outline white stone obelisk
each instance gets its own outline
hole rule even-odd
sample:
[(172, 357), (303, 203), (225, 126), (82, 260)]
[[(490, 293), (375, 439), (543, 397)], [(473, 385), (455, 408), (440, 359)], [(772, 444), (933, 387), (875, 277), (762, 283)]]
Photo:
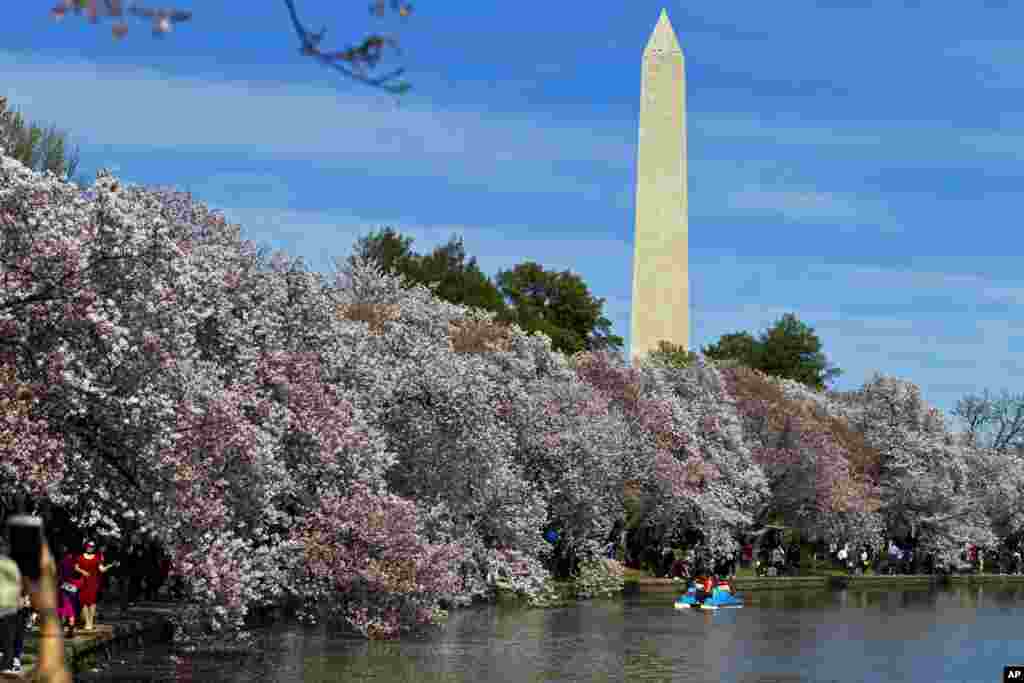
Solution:
[(635, 225), (630, 350), (633, 358), (656, 349), (659, 341), (665, 340), (689, 350), (688, 221), (687, 160), (686, 156), (684, 56), (664, 8), (644, 50), (643, 57), (636, 188)]

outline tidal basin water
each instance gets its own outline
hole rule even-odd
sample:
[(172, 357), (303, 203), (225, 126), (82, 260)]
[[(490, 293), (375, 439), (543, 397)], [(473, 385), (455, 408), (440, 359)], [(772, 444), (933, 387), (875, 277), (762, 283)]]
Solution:
[(932, 589), (824, 592), (764, 591), (747, 593), (747, 607), (711, 613), (673, 609), (674, 593), (634, 595), (617, 601), (593, 601), (558, 609), (529, 611), (492, 607), (452, 612), (447, 626), (420, 637), (393, 642), (369, 642), (336, 636), (324, 629), (284, 625), (260, 631), (263, 659), (175, 656), (163, 648), (147, 648), (76, 679), (83, 681), (210, 681), (233, 682), (352, 681), (437, 683), (575, 681), (721, 681), (741, 683), (933, 681), (1000, 683), (1005, 664), (1024, 664), (1024, 586), (989, 585)]

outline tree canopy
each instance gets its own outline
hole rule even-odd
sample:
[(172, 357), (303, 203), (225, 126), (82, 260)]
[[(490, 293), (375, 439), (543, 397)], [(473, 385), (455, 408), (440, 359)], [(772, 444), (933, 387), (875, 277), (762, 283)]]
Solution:
[(391, 227), (384, 227), (358, 239), (348, 260), (350, 265), (360, 258), (366, 260), (372, 260), (387, 272), (398, 274), (411, 280), (416, 280), (418, 275), (416, 264), (417, 255), (412, 251), (413, 238), (404, 236), (399, 233)]
[(59, 176), (73, 176), (79, 164), (79, 152), (77, 148), (73, 150), (67, 146), (65, 133), (59, 132), (54, 125), (46, 128), (35, 123), (27, 123), (22, 113), (8, 109), (7, 97), (0, 97), (0, 147), (4, 148), (5, 154), (19, 161), (28, 167), (40, 172), (50, 171)]
[(539, 331), (550, 337), (555, 349), (570, 355), (579, 351), (618, 350), (624, 344), (622, 338), (611, 333), (611, 321), (602, 314), (604, 299), (593, 296), (580, 276), (568, 270), (560, 272), (545, 270), (539, 263), (527, 262), (514, 266), (510, 271), (499, 271), (496, 277), (498, 286), (510, 305), (510, 319), (529, 332)]
[(472, 256), (468, 258), (462, 238), (455, 236), (429, 254), (419, 254), (412, 250), (413, 239), (387, 227), (358, 240), (349, 259), (362, 258), (375, 260), (385, 271), (403, 276), (408, 283), (426, 285), (440, 298), (449, 302), (483, 309), (495, 313), (499, 321), (515, 323), (528, 332), (542, 332), (550, 338), (554, 349), (570, 355), (583, 350), (620, 349), (623, 343), (622, 337), (611, 334), (611, 321), (602, 314), (604, 299), (594, 297), (580, 276), (570, 271), (559, 272), (547, 270), (539, 264), (531, 262), (516, 265), (510, 271), (499, 271), (494, 282), (483, 273)]
[(755, 339), (749, 332), (739, 332), (723, 335), (717, 343), (706, 346), (702, 351), (705, 356), (718, 360), (734, 360), (747, 367), (781, 379), (791, 379), (817, 390), (822, 390), (843, 373), (838, 367), (831, 366), (822, 350), (822, 343), (813, 328), (798, 320), (795, 314), (787, 313)]
[(418, 254), (412, 250), (413, 238), (402, 235), (389, 226), (358, 239), (349, 260), (350, 264), (357, 258), (374, 260), (387, 272), (401, 275), (409, 284), (421, 284), (430, 287), (438, 297), (449, 302), (491, 311), (503, 318), (507, 317), (507, 309), (502, 293), (479, 267), (474, 256), (468, 258), (462, 237), (453, 235), (446, 244), (437, 247), (429, 254)]

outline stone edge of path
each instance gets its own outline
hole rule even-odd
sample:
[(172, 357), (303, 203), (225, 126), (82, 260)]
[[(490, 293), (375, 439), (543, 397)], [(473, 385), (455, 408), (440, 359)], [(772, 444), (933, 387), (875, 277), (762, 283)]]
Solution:
[[(96, 633), (76, 632), (75, 638), (65, 641), (65, 659), (70, 672), (78, 673), (82, 668), (79, 664), (90, 655), (95, 656), (103, 654), (110, 658), (112, 649), (127, 641), (139, 642), (143, 639), (158, 640), (165, 639), (169, 636), (170, 624), (169, 614), (174, 607), (154, 606), (133, 608), (125, 615), (112, 623), (98, 623)], [(33, 669), (34, 655), (37, 651), (38, 631), (32, 631), (26, 634), (26, 651), (31, 645), (32, 653), (26, 652), (25, 665), (20, 675), (0, 675), (0, 680), (29, 680)]]

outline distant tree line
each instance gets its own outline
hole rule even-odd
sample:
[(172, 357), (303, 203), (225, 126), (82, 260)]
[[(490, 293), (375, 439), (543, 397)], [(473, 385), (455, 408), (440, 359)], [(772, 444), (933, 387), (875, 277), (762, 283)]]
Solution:
[[(842, 374), (842, 370), (830, 364), (822, 350), (822, 343), (815, 330), (799, 320), (794, 313), (786, 313), (757, 337), (745, 331), (730, 333), (721, 336), (718, 342), (702, 347), (702, 355), (713, 360), (726, 362), (762, 372), (769, 376), (796, 381), (812, 389), (821, 391)], [(698, 355), (668, 341), (659, 341), (659, 348), (650, 354), (652, 359), (672, 367), (689, 367)]]
[[(492, 281), (479, 267), (475, 258), (467, 255), (463, 239), (456, 236), (426, 255), (413, 252), (413, 240), (388, 226), (357, 240), (349, 260), (367, 258), (377, 262), (385, 271), (403, 276), (409, 285), (427, 285), (441, 300), (491, 311), (499, 322), (515, 323), (528, 332), (541, 332), (551, 338), (554, 349), (570, 355), (579, 351), (622, 350), (624, 339), (611, 333), (611, 321), (603, 315), (604, 299), (594, 297), (582, 277), (569, 271), (557, 272), (529, 260), (506, 271), (499, 271)], [(725, 334), (715, 343), (702, 348), (705, 357), (760, 371), (770, 376), (797, 381), (812, 389), (821, 391), (842, 374), (842, 370), (830, 364), (822, 350), (822, 341), (814, 330), (789, 312), (757, 337), (746, 331)], [(660, 364), (681, 368), (690, 366), (698, 355), (666, 339), (648, 357)]]

